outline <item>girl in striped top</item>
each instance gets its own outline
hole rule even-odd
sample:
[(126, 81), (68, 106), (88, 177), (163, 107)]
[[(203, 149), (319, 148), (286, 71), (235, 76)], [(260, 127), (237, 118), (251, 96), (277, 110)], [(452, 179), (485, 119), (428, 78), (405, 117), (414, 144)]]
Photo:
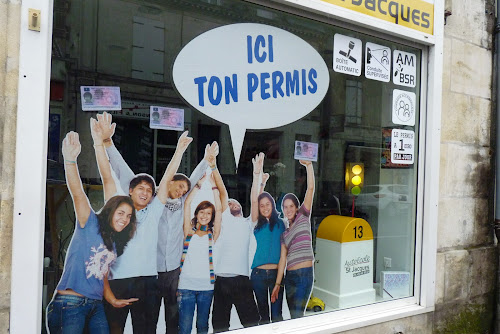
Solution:
[[(312, 206), (315, 188), (314, 171), (311, 161), (305, 161), (301, 160), (300, 163), (306, 167), (307, 175), (307, 189), (303, 203), (299, 207), (299, 202), (296, 196), (291, 193), (285, 195), (282, 202), (282, 210), (289, 226), (281, 237), (281, 259), (286, 258), (286, 275), (284, 279), (284, 286), (288, 305), (292, 319), (303, 316), (309, 298), (312, 290), (313, 280), (314, 275), (313, 270), (314, 255), (312, 245), (310, 214)], [(277, 295), (282, 285), (280, 278), (284, 272), (285, 262), (280, 260), (276, 284), (272, 295)]]

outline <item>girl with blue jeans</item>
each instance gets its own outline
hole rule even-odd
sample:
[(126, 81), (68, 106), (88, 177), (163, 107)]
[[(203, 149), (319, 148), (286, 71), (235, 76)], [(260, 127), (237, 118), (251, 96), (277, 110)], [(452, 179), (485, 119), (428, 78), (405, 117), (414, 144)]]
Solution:
[[(179, 279), (178, 296), (179, 318), (179, 334), (191, 334), (195, 305), (197, 310), (196, 325), (197, 333), (203, 334), (208, 333), (208, 322), (213, 293), (215, 278), (213, 266), (213, 246), (220, 234), (221, 218), (221, 207), (220, 194), (212, 174), (210, 180), (214, 197), (215, 207), (210, 201), (203, 201), (196, 208), (193, 219), (191, 219), (191, 203), (204, 182), (205, 176), (200, 179), (186, 199), (184, 210), (184, 233), (185, 239), (183, 253), (181, 261), (181, 271)], [(211, 169), (216, 170), (215, 161), (211, 161)]]
[[(315, 188), (314, 171), (311, 161), (305, 161), (301, 160), (300, 163), (306, 168), (307, 174), (307, 188), (303, 203), (299, 206), (298, 198), (294, 194), (289, 193), (284, 196), (282, 203), (282, 210), (289, 226), (283, 234), (281, 241), (281, 253), (283, 258), (286, 258), (286, 275), (284, 281), (284, 286), (286, 294), (286, 298), (292, 319), (302, 317), (312, 290), (314, 276), (313, 269), (314, 255), (312, 247), (311, 227), (310, 218)], [(278, 270), (278, 276), (283, 275), (285, 267), (285, 261), (281, 261)], [(278, 295), (281, 285), (276, 285), (273, 295)]]
[[(257, 223), (254, 229), (254, 234), (257, 242), (257, 246), (252, 265), (251, 280), (257, 302), (260, 319), (259, 324), (264, 324), (283, 320), (282, 313), (283, 291), (278, 290), (273, 294), (276, 284), (281, 285), (283, 273), (279, 274), (278, 267), (280, 262), (285, 260), (282, 256), (280, 243), (281, 235), (285, 229), (284, 223), (279, 217), (274, 200), (270, 194), (262, 191), (268, 176), (263, 174), (264, 153), (260, 153), (252, 160), (253, 166), (253, 180), (251, 194), (251, 213), (252, 221)], [(269, 296), (271, 296), (271, 315), (269, 315)]]
[[(62, 148), (67, 186), (72, 197), (77, 221), (73, 237), (67, 252), (64, 271), (53, 298), (47, 307), (47, 331), (52, 334), (73, 334), (83, 333), (85, 326), (90, 334), (108, 334), (109, 330), (102, 301), (103, 296), (117, 307), (124, 307), (137, 299), (117, 300), (109, 289), (105, 292), (108, 271), (110, 266), (116, 258), (122, 254), (125, 247), (135, 232), (136, 224), (135, 210), (131, 199), (125, 196), (106, 197), (106, 195), (117, 193), (114, 183), (105, 185), (105, 198), (109, 199), (98, 215), (93, 211), (83, 189), (76, 160), (81, 150), (78, 134), (70, 131), (65, 137)], [(110, 168), (101, 171), (101, 176), (111, 174)]]

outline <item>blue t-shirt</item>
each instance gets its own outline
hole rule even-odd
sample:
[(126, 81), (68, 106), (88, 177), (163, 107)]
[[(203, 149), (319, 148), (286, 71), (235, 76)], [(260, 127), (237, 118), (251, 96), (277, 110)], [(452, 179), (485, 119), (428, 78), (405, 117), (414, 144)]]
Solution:
[(268, 223), (263, 226), (258, 230), (254, 230), (254, 234), (257, 242), (257, 246), (255, 254), (251, 268), (252, 269), (265, 264), (278, 264), (280, 259), (281, 251), (281, 235), (285, 229), (284, 223), (279, 219), (271, 232), (270, 228), (270, 224)]
[(82, 228), (77, 220), (76, 224), (75, 231), (68, 249), (63, 273), (56, 290), (63, 290), (70, 289), (88, 298), (102, 300), (103, 294), (103, 280), (107, 274), (110, 266), (116, 258), (116, 254), (115, 250), (111, 251), (107, 249), (99, 232), (98, 221), (96, 214), (92, 210), (84, 228)]

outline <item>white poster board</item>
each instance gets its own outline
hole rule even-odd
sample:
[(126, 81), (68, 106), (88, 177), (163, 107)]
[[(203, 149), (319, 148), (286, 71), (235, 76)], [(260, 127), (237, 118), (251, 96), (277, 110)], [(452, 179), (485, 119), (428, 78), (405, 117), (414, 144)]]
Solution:
[(414, 164), (414, 149), (415, 135), (414, 131), (408, 130), (397, 129), (393, 129), (391, 135), (391, 162), (399, 164)]

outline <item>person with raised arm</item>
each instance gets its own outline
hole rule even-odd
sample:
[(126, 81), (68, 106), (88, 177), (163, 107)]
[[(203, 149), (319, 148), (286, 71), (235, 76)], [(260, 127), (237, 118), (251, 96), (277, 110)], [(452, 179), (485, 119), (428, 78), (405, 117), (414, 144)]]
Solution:
[(276, 284), (281, 285), (282, 274), (280, 275), (278, 271), (279, 263), (284, 261), (281, 251), (281, 234), (285, 231), (285, 226), (276, 209), (275, 202), (272, 196), (265, 191), (259, 194), (258, 189), (261, 183), (263, 173), (264, 153), (259, 153), (256, 157), (252, 159), (253, 167), (253, 181), (251, 195), (251, 217), (252, 221), (257, 223), (254, 229), (254, 234), (257, 242), (257, 246), (254, 258), (252, 264), (251, 280), (257, 303), (260, 319), (259, 324), (279, 321), (283, 320), (282, 315), (282, 302), (283, 294), (282, 290), (277, 291), (275, 300), (271, 300), (271, 315), (269, 315), (269, 297), (271, 296)]
[[(311, 161), (299, 160), (300, 164), (306, 168), (307, 174), (307, 188), (302, 205), (299, 206), (299, 200), (293, 193), (289, 193), (284, 196), (282, 203), (282, 210), (289, 226), (282, 235), (281, 242), (281, 258), (286, 258), (286, 261), (280, 261), (278, 271), (278, 277), (282, 276), (286, 265), (286, 275), (284, 281), (284, 285), (287, 303), (289, 308), (292, 319), (303, 316), (311, 293), (314, 279), (313, 262), (314, 264), (314, 255), (312, 246), (311, 225), (310, 218), (315, 188), (314, 169)], [(277, 280), (272, 296), (272, 300), (278, 299), (278, 295), (281, 289), (281, 281)]]
[[(161, 180), (156, 196), (153, 197), (156, 188), (154, 179), (146, 174), (138, 174), (130, 181), (128, 189), (131, 198), (137, 211), (138, 228), (136, 234), (129, 244), (124, 253), (111, 268), (111, 276), (109, 280), (109, 287), (113, 294), (119, 298), (126, 298), (135, 297), (139, 299), (135, 304), (121, 308), (117, 308), (112, 305), (106, 304), (106, 313), (110, 327), (112, 333), (123, 333), (129, 311), (131, 315), (134, 333), (156, 333), (156, 327), (158, 318), (159, 300), (157, 263), (156, 262), (158, 237), (158, 227), (166, 202), (172, 191), (182, 193), (188, 190), (188, 182), (182, 182), (169, 189), (169, 183), (175, 175), (183, 155), (192, 140), (185, 131), (179, 138), (175, 152)], [(105, 113), (97, 116), (98, 121), (92, 120), (91, 127), (98, 164), (100, 169), (109, 166), (103, 146), (107, 137), (107, 131), (115, 131), (109, 114)]]
[[(207, 170), (209, 166), (208, 160), (218, 155), (218, 146), (215, 142), (210, 145), (206, 145), (205, 156), (192, 173), (189, 179), (182, 173), (177, 173), (180, 163), (179, 159), (170, 162), (168, 167), (172, 167), (172, 171), (166, 179), (168, 197), (161, 216), (157, 232), (158, 238), (156, 256), (151, 258), (156, 260), (156, 267), (158, 278), (158, 300), (156, 304), (156, 317), (158, 317), (162, 298), (165, 308), (166, 333), (171, 334), (177, 333), (179, 320), (178, 315), (177, 294), (184, 237), (183, 226), (183, 216), (185, 200), (191, 189), (191, 184), (196, 184)], [(109, 157), (110, 164), (120, 183), (122, 189), (128, 189), (130, 181), (134, 178), (134, 174), (116, 148), (113, 143), (112, 138), (116, 126), (112, 121), (110, 114), (103, 113), (98, 123), (102, 131), (103, 144)]]
[[(117, 257), (121, 256), (127, 244), (134, 234), (136, 226), (136, 217), (132, 200), (126, 196), (116, 196), (108, 198), (104, 206), (98, 214), (94, 212), (84, 191), (82, 183), (79, 175), (77, 161), (81, 148), (78, 134), (70, 131), (63, 140), (62, 149), (65, 170), (66, 182), (73, 201), (76, 219), (75, 230), (70, 244), (68, 248), (63, 273), (52, 300), (47, 307), (46, 317), (47, 331), (52, 334), (73, 334), (83, 333), (86, 327), (90, 334), (99, 333), (109, 333), (109, 328), (106, 319), (102, 299), (111, 297), (104, 292), (109, 268)], [(113, 297), (111, 301), (119, 308), (133, 303), (136, 299), (119, 300)], [(107, 195), (116, 193), (116, 188), (114, 184), (107, 184)], [(110, 170), (99, 170), (105, 174)]]
[(212, 174), (210, 178), (215, 205), (206, 200), (197, 205), (192, 219), (191, 220), (191, 203), (205, 180), (205, 176), (198, 181), (187, 198), (184, 209), (184, 237), (185, 235), (178, 290), (179, 316), (179, 334), (191, 334), (195, 307), (197, 311), (196, 318), (197, 334), (207, 334), (209, 329), (208, 322), (212, 302), (215, 277), (213, 259), (213, 247), (219, 236), (221, 224), (221, 207), (220, 194)]
[[(216, 185), (220, 192), (222, 211), (221, 231), (216, 245), (215, 272), (216, 278), (214, 288), (214, 296), (212, 314), (212, 325), (215, 332), (229, 331), (232, 305), (234, 305), (238, 314), (241, 324), (245, 327), (257, 325), (259, 320), (259, 313), (254, 298), (252, 286), (250, 279), (250, 265), (255, 252), (255, 238), (253, 234), (253, 226), (250, 217), (244, 219), (241, 205), (237, 200), (228, 198), (228, 193), (214, 160), (212, 171)], [(253, 186), (252, 191), (258, 188)]]

